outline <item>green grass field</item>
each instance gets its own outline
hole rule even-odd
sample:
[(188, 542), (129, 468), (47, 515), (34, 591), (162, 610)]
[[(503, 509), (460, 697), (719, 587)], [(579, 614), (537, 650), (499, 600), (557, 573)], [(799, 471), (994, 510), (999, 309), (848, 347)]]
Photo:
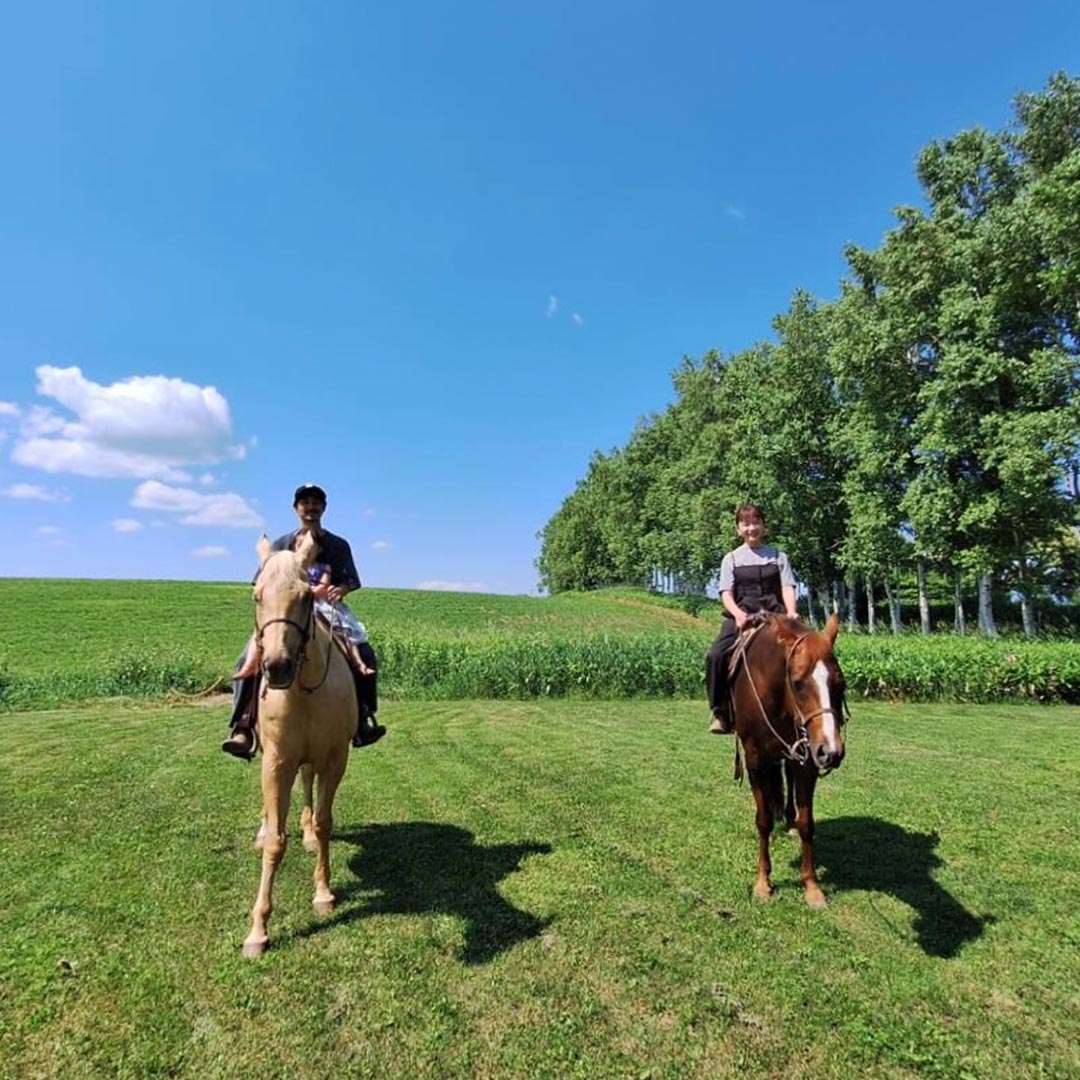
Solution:
[(731, 782), (731, 742), (706, 735), (701, 704), (686, 702), (563, 702), (389, 703), (383, 713), (391, 732), (378, 746), (355, 754), (337, 806), (332, 879), (341, 903), (323, 922), (310, 910), (312, 859), (294, 838), (279, 878), (270, 953), (254, 963), (239, 956), (256, 887), (257, 771), (219, 753), (225, 708), (114, 703), (0, 716), (0, 942), (0, 1075), (7, 1077), (624, 1077), (959, 1078), (1080, 1077), (1080, 754), (1080, 708), (859, 704), (849, 731), (849, 760), (818, 789), (819, 862), (829, 910), (812, 913), (800, 900), (794, 839), (775, 839), (775, 900), (763, 906), (750, 901), (755, 845), (750, 794)]

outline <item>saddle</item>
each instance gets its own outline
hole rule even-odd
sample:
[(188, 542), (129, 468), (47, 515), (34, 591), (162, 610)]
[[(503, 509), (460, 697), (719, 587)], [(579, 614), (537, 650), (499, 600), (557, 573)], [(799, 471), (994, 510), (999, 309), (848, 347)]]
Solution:
[(757, 612), (748, 617), (739, 633), (729, 658), (727, 673), (729, 680), (729, 686), (737, 671), (739, 666), (744, 660), (747, 648), (757, 634), (770, 620), (773, 616), (767, 612)]
[[(729, 708), (734, 712), (733, 702), (731, 700), (731, 688), (739, 668), (745, 661), (747, 649), (759, 632), (774, 617), (768, 612), (758, 612), (749, 616), (740, 630), (729, 658), (727, 671), (728, 681)], [(739, 742), (736, 738), (734, 750), (734, 778), (738, 783), (743, 780), (744, 769), (739, 749)]]

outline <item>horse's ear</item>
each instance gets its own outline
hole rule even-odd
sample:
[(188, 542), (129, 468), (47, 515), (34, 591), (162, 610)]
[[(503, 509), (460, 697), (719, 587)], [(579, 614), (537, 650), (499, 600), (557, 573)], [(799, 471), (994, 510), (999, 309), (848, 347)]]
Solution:
[(305, 571), (313, 564), (318, 547), (316, 539), (311, 532), (306, 532), (300, 541), (296, 548), (296, 552), (300, 559), (301, 566)]
[(834, 644), (838, 634), (839, 626), (839, 617), (838, 613), (834, 611), (829, 617), (824, 630), (824, 634), (830, 644)]
[(272, 553), (272, 546), (267, 536), (264, 533), (259, 539), (256, 546), (256, 551), (258, 555), (260, 568), (263, 566)]

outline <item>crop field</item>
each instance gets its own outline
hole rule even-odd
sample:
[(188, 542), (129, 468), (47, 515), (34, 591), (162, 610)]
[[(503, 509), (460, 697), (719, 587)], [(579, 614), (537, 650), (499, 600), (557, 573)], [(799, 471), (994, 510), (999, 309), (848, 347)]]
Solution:
[[(365, 589), (351, 598), (382, 660), (381, 688), (386, 697), (402, 700), (665, 697), (689, 698), (703, 695), (703, 656), (718, 629), (721, 615), (715, 602), (695, 618), (674, 602), (632, 589), (537, 598), (395, 590)], [(250, 588), (243, 584), (7, 580), (0, 581), (0, 709), (37, 708), (114, 696), (150, 698), (192, 694), (226, 683), (252, 627)], [(1073, 641), (984, 640), (946, 636), (841, 635), (837, 648), (853, 697), (987, 702), (1014, 699), (1080, 704), (1080, 643)]]
[(1080, 754), (1080, 708), (859, 703), (848, 729), (848, 760), (818, 788), (818, 860), (829, 909), (813, 912), (800, 901), (795, 839), (774, 837), (775, 898), (765, 905), (750, 900), (756, 848), (750, 794), (731, 780), (731, 741), (706, 735), (702, 706), (689, 701), (525, 701), (391, 702), (382, 712), (390, 731), (380, 745), (355, 753), (337, 804), (331, 873), (339, 908), (326, 920), (311, 912), (313, 860), (293, 837), (279, 879), (268, 954), (256, 962), (240, 957), (260, 865), (251, 845), (258, 814), (257, 770), (219, 753), (225, 707), (118, 702), (0, 715), (0, 861), (0, 1076), (7, 1078), (403, 1077), (896, 1078), (1080, 1077)]

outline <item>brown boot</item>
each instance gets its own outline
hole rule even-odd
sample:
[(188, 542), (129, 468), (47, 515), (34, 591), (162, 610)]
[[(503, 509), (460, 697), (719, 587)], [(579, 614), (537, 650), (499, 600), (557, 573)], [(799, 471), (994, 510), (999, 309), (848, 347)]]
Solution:
[(728, 710), (721, 706), (717, 706), (712, 711), (712, 721), (709, 728), (709, 732), (715, 734), (730, 734), (733, 730), (733, 726)]
[(256, 695), (259, 682), (259, 676), (235, 679), (233, 713), (230, 721), (232, 733), (221, 745), (223, 751), (239, 758), (250, 761), (256, 754), (258, 747), (258, 740), (254, 730), (257, 712), (257, 704)]

